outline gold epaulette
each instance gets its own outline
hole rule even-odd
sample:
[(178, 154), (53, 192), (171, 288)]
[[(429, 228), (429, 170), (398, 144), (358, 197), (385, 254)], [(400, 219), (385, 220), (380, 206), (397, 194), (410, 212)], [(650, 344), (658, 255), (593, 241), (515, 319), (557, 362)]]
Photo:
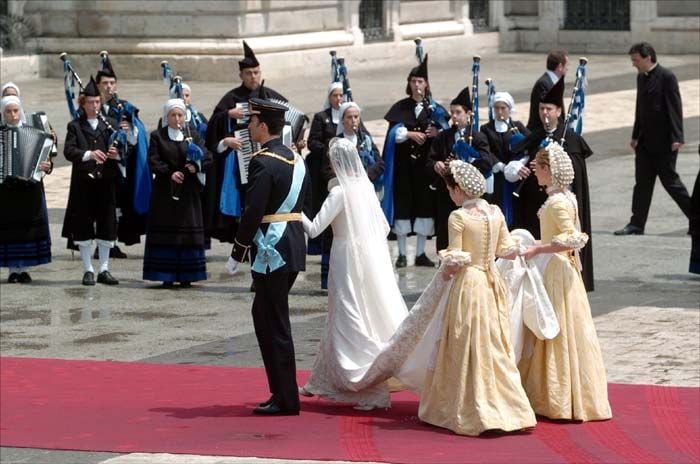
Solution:
[(256, 156), (259, 155), (265, 154), (267, 153), (266, 148), (263, 148), (255, 152), (251, 155), (251, 158)]
[(265, 156), (273, 158), (291, 165), (293, 165), (302, 157), (295, 155), (294, 160), (289, 160), (281, 156), (271, 152), (267, 151), (267, 149), (262, 149), (255, 153), (251, 156)]

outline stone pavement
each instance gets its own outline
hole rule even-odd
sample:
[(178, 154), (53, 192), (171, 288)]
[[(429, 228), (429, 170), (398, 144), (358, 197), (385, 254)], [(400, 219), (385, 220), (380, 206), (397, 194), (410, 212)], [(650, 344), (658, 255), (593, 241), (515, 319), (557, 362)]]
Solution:
[[(143, 245), (127, 247), (128, 260), (111, 260), (110, 270), (122, 283), (117, 287), (82, 287), (80, 258), (71, 254), (60, 235), (70, 172), (68, 164), (60, 155), (55, 173), (45, 179), (53, 244), (53, 262), (32, 272), (33, 285), (6, 285), (7, 269), (0, 270), (0, 351), (3, 356), (21, 356), (242, 366), (262, 366), (249, 312), (252, 299), (247, 271), (232, 278), (221, 271), (230, 247), (216, 242), (208, 254), (209, 280), (186, 290), (156, 290), (141, 278)], [(596, 154), (587, 161), (591, 190), (596, 291), (589, 295), (610, 382), (700, 386), (700, 277), (687, 273), (690, 244), (686, 219), (661, 186), (657, 185), (645, 236), (617, 237), (611, 233), (628, 221), (633, 181), (633, 156), (628, 147), (634, 108), (635, 74), (627, 56), (589, 55), (589, 85), (584, 134)], [(290, 302), (298, 365), (303, 370), (311, 367), (324, 326), (327, 294), (319, 288), (319, 257), (308, 258), (308, 271), (298, 278)], [(693, 56), (660, 56), (660, 62), (674, 70), (679, 78), (684, 105), (686, 144), (678, 157), (678, 170), (686, 186), (691, 189), (699, 169), (698, 146), (700, 139), (700, 58)], [(1, 463), (142, 463), (267, 463), (284, 461), (140, 454), (120, 456), (114, 454), (0, 448)], [(364, 109), (363, 117), (380, 142), (386, 127), (381, 119), (388, 106), (402, 95), (407, 70), (390, 68), (354, 75), (349, 62), (354, 95)], [(530, 85), (543, 72), (544, 56), (529, 54), (501, 54), (482, 57), (481, 78), (495, 77), (497, 89), (510, 89), (518, 102), (516, 118), (526, 118)], [(60, 79), (19, 82), (27, 110), (47, 110), (62, 140), (67, 117)], [(157, 120), (166, 90), (154, 69), (154, 81), (120, 81), (120, 95), (140, 105), (142, 118), (151, 129)], [(268, 83), (309, 114), (320, 108), (327, 82), (325, 69), (321, 77)], [(470, 60), (461, 59), (458, 68), (447, 62), (431, 62), (430, 77), (437, 99), (446, 104), (460, 88), (471, 83)], [(407, 302), (415, 301), (434, 270), (410, 267), (395, 274)], [(192, 82), (196, 107), (208, 115), (220, 96), (233, 84)], [(434, 256), (434, 242), (429, 242), (428, 254)]]

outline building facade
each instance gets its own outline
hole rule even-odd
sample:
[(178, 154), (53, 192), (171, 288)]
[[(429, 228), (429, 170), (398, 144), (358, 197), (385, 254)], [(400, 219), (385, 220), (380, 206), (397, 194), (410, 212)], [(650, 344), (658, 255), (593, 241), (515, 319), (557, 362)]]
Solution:
[(104, 48), (114, 55), (129, 55), (127, 74), (133, 78), (151, 78), (161, 59), (168, 59), (180, 73), (191, 78), (211, 78), (210, 74), (202, 76), (203, 70), (220, 69), (224, 80), (237, 71), (233, 59), (242, 56), (242, 38), (246, 40), (260, 56), (270, 55), (275, 59), (265, 60), (267, 74), (301, 67), (305, 70), (327, 67), (327, 54), (318, 51), (334, 49), (341, 55), (353, 60), (353, 67), (378, 67), (386, 58), (398, 65), (409, 65), (414, 38), (423, 37), (433, 57), (454, 55), (455, 46), (466, 54), (501, 51), (514, 52), (543, 52), (557, 45), (573, 52), (625, 53), (632, 42), (648, 40), (662, 53), (700, 53), (700, 2), (693, 0), (218, 0), (189, 2), (160, 0), (7, 0), (0, 13), (21, 16), (30, 22), (34, 31), (27, 43), (27, 51), (38, 54), (39, 75), (58, 77), (62, 71), (56, 57), (66, 51), (78, 66), (94, 67), (95, 55)]

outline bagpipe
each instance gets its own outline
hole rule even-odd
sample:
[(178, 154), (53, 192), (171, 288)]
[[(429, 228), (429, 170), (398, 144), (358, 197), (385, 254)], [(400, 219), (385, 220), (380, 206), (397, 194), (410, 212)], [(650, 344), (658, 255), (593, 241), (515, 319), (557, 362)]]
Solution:
[(586, 65), (588, 61), (586, 57), (580, 57), (576, 73), (576, 79), (572, 93), (571, 102), (568, 108), (564, 123), (565, 130), (560, 142), (563, 147), (564, 142), (564, 138), (567, 129), (571, 129), (579, 135), (581, 134), (583, 120), (582, 118), (585, 105), (585, 91), (587, 86), (586, 69)]
[[(163, 60), (161, 63), (162, 75), (163, 82), (168, 86), (168, 94), (170, 98), (175, 98), (184, 99), (184, 94), (181, 76), (175, 75), (167, 60)], [(186, 107), (191, 118), (186, 122), (192, 122), (201, 138), (204, 139), (205, 137), (208, 125), (201, 117), (200, 114), (192, 104), (186, 102)]]
[(80, 92), (84, 91), (84, 86), (79, 76), (72, 66), (71, 62), (66, 52), (62, 52), (59, 57), (63, 63), (64, 73), (64, 87), (69, 113), (73, 119), (78, 119), (80, 114), (79, 112), (79, 108), (76, 108), (75, 99), (75, 85), (78, 84)]
[(344, 101), (349, 102), (353, 101), (352, 91), (349, 80), (347, 67), (345, 63), (345, 59), (337, 56), (337, 53), (334, 49), (329, 52), (331, 56), (330, 71), (331, 84), (337, 82), (342, 83)]
[[(193, 140), (189, 124), (185, 123), (186, 130), (178, 125), (178, 128), (182, 133), (184, 137), (184, 141), (187, 143), (186, 164), (191, 164), (197, 167), (196, 175), (198, 180), (202, 187), (204, 187), (206, 183), (206, 177), (202, 170), (202, 163), (204, 156), (204, 154), (202, 150)], [(171, 186), (171, 196), (173, 200), (179, 201), (183, 183), (178, 184), (172, 181)]]

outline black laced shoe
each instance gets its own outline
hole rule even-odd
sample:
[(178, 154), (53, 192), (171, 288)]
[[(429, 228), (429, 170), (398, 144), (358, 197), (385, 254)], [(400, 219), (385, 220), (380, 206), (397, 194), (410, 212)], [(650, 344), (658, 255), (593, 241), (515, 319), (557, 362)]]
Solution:
[(422, 267), (435, 267), (435, 263), (427, 257), (425, 253), (422, 254), (416, 257), (415, 262), (415, 266)]
[(112, 276), (109, 271), (106, 270), (101, 272), (98, 275), (97, 282), (100, 283), (108, 285), (118, 285), (119, 281)]

